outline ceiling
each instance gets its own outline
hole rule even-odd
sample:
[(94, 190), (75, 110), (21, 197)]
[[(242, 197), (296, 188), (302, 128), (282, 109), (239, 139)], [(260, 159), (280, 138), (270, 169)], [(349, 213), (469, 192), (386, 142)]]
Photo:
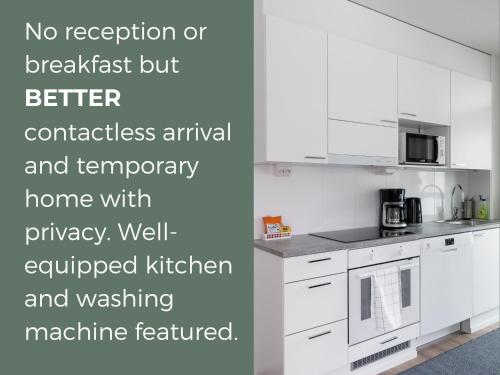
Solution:
[(490, 54), (500, 55), (500, 25), (499, 21), (500, 15), (499, 0), (349, 0), (403, 21)]

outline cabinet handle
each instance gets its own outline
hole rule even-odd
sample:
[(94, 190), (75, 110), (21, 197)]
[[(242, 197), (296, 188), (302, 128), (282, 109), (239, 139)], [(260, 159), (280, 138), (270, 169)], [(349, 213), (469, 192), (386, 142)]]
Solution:
[(310, 286), (307, 288), (312, 289), (320, 287), (327, 286), (332, 284), (331, 282), (328, 282), (324, 283)]
[(308, 159), (317, 159), (322, 160), (326, 159), (326, 157), (314, 156), (306, 156), (303, 158)]
[(413, 113), (403, 112), (401, 112), (401, 115), (405, 115), (413, 117), (417, 117), (417, 115)]
[(396, 336), (393, 337), (388, 339), (381, 342), (379, 343), (382, 345), (395, 340), (399, 338)]
[(473, 236), (476, 237), (484, 237), (484, 233), (474, 233)]
[(327, 335), (332, 333), (332, 331), (328, 331), (321, 333), (307, 338), (310, 340), (311, 340)]
[(308, 263), (314, 263), (326, 261), (329, 261), (333, 258), (329, 257), (328, 258), (324, 258), (312, 260), (308, 261)]
[(388, 123), (397, 124), (397, 121), (391, 120), (387, 120), (383, 119), (379, 121), (381, 122)]
[(454, 248), (443, 248), (442, 247), (441, 252), (446, 253), (453, 252), (457, 252), (458, 250), (458, 248), (456, 247), (452, 247)]
[(452, 163), (452, 166), (462, 167), (466, 167), (468, 165), (464, 163)]

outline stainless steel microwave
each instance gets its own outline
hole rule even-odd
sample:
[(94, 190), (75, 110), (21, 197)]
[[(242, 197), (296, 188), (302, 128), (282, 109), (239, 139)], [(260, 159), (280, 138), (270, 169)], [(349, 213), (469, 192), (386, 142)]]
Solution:
[(446, 165), (446, 139), (442, 136), (427, 135), (414, 133), (403, 132), (399, 134), (399, 164), (415, 164), (438, 165)]

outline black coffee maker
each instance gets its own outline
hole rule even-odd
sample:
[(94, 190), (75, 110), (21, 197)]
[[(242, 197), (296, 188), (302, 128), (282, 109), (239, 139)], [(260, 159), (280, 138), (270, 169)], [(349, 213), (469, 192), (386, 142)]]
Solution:
[(380, 222), (381, 228), (388, 229), (398, 229), (405, 228), (407, 225), (406, 221), (405, 202), (405, 189), (380, 189)]
[(421, 202), (420, 198), (414, 197), (410, 197), (405, 199), (406, 215), (406, 221), (409, 226), (419, 225), (422, 224), (422, 209)]

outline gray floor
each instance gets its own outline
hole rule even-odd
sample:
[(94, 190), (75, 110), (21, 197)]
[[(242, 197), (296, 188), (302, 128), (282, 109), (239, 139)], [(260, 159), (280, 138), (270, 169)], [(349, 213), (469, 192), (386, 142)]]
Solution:
[[(428, 344), (425, 347), (419, 348), (416, 358), (406, 362), (396, 367), (382, 373), (381, 375), (393, 375), (400, 374), (419, 365), (431, 360), (464, 344), (480, 337), (499, 328), (500, 327), (499, 323), (496, 323), (472, 334), (467, 334), (459, 332), (456, 332), (434, 343)], [(496, 354), (498, 358), (500, 354)], [(436, 375), (440, 375), (437, 371)], [(500, 375), (500, 372), (495, 373)], [(455, 375), (458, 373), (452, 373)], [(427, 373), (428, 374), (434, 374), (432, 373)]]
[(403, 375), (426, 375), (430, 374), (443, 375), (498, 375), (500, 372), (500, 329), (497, 329), (478, 338), (468, 342), (463, 345), (442, 354), (419, 365), (401, 373)]

